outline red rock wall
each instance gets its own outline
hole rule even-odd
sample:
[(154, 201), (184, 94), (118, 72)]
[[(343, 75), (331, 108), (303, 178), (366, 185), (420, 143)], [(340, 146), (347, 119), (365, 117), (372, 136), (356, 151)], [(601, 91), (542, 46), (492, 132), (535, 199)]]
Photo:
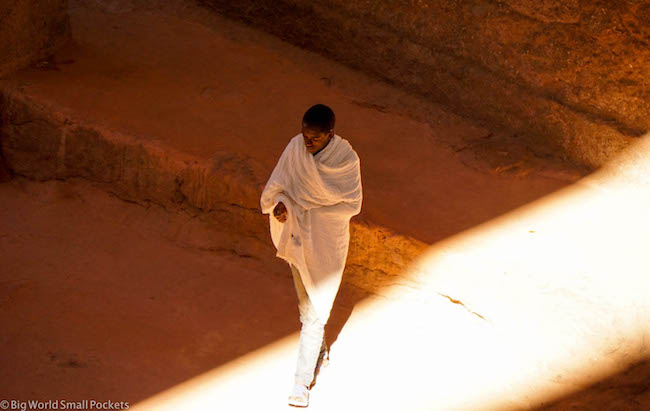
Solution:
[(44, 58), (53, 50), (69, 38), (70, 32), (70, 25), (67, 13), (67, 0), (1, 0), (0, 5), (0, 77), (18, 69), (25, 67), (37, 60)]
[[(27, 66), (38, 60), (45, 58), (55, 49), (70, 38), (70, 24), (67, 12), (67, 0), (1, 0), (0, 5), (0, 77)], [(0, 150), (0, 182), (6, 181), (11, 178), (11, 174), (6, 164), (2, 150)], [(3, 136), (0, 133), (0, 144)], [(0, 102), (0, 110), (2, 110), (2, 102)]]
[(325, 0), (317, 2), (302, 0), (195, 0), (221, 13), (264, 29), (302, 47), (313, 50), (382, 78), (453, 108), (461, 114), (510, 131), (523, 138), (552, 143), (563, 156), (590, 167), (600, 166), (650, 128), (650, 0), (462, 0), (349, 1), (345, 0)]

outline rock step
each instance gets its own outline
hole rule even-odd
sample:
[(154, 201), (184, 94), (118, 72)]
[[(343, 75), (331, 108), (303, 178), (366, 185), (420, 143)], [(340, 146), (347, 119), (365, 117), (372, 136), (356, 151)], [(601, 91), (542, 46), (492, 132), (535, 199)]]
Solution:
[(243, 255), (274, 255), (268, 230), (268, 218), (259, 211), (259, 195), (288, 140), (299, 132), (299, 120), (306, 108), (317, 102), (330, 105), (337, 114), (337, 133), (351, 142), (361, 159), (364, 200), (361, 214), (352, 218), (347, 280), (368, 291), (395, 284), (412, 285), (403, 270), (424, 248), (562, 188), (580, 177), (553, 159), (553, 151), (532, 149), (515, 136), (503, 135), (449, 113), (444, 107), (423, 100), (329, 60), (180, 0), (140, 8), (118, 1), (107, 9), (98, 3), (72, 1), (69, 10), (73, 39), (48, 59), (48, 64), (38, 64), (0, 79), (3, 150), (7, 166), (15, 172), (36, 179), (80, 177), (97, 182), (124, 200), (159, 204), (169, 209), (182, 209), (217, 232), (233, 234), (210, 237), (195, 231), (187, 239), (197, 247), (233, 249)]
[[(101, 124), (93, 124), (68, 112), (64, 113), (14, 90), (0, 91), (2, 150), (8, 166), (13, 172), (36, 180), (63, 179), (81, 177), (95, 182), (121, 199), (146, 205), (155, 203), (172, 212), (184, 211), (194, 215), (216, 232), (213, 237), (193, 239), (194, 245), (201, 248), (230, 249), (241, 255), (267, 255), (274, 251), (269, 235), (268, 216), (262, 214), (259, 208), (259, 199), (267, 178), (260, 164), (254, 159), (241, 153), (221, 152), (208, 161), (177, 151), (158, 142), (112, 130)], [(380, 293), (383, 286), (409, 285), (409, 279), (404, 277), (405, 267), (425, 249), (426, 244), (410, 237), (365, 221), (356, 222), (351, 222), (351, 241), (344, 281), (369, 292)]]

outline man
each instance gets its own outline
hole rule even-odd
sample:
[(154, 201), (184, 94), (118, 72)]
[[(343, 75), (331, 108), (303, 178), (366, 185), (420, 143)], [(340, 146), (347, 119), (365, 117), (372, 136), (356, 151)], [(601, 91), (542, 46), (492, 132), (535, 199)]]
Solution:
[(335, 115), (328, 106), (317, 104), (308, 109), (303, 116), (301, 133), (292, 138), (282, 154), (263, 191), (260, 202), (262, 214), (269, 214), (271, 237), (277, 251), (276, 256), (287, 261), (291, 269), (298, 298), (301, 327), (294, 388), (289, 399), (289, 405), (307, 407), (309, 398), (309, 391), (314, 384), (318, 366), (329, 357), (324, 331), (332, 306), (340, 285), (349, 247), (349, 219), (361, 212), (362, 190), (359, 157), (347, 141), (334, 133)]

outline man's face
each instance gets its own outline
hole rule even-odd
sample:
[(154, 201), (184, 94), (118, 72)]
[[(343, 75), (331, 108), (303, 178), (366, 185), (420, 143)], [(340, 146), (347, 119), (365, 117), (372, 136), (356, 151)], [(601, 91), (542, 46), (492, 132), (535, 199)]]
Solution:
[(317, 152), (327, 145), (333, 135), (333, 131), (327, 132), (323, 132), (317, 129), (312, 128), (308, 126), (303, 126), (302, 131), (304, 142), (308, 151), (313, 154)]

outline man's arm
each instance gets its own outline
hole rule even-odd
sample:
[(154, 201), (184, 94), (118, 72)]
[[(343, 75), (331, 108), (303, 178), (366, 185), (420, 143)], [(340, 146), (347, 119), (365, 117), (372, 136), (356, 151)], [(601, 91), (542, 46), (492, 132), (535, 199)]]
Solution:
[(363, 196), (362, 192), (360, 160), (356, 152), (352, 151), (351, 150), (350, 161), (355, 164), (353, 174), (348, 177), (349, 181), (354, 182), (354, 188), (352, 192), (346, 196), (349, 200), (343, 201), (333, 205), (322, 207), (324, 212), (340, 215), (344, 215), (350, 218), (357, 215), (361, 212)]

